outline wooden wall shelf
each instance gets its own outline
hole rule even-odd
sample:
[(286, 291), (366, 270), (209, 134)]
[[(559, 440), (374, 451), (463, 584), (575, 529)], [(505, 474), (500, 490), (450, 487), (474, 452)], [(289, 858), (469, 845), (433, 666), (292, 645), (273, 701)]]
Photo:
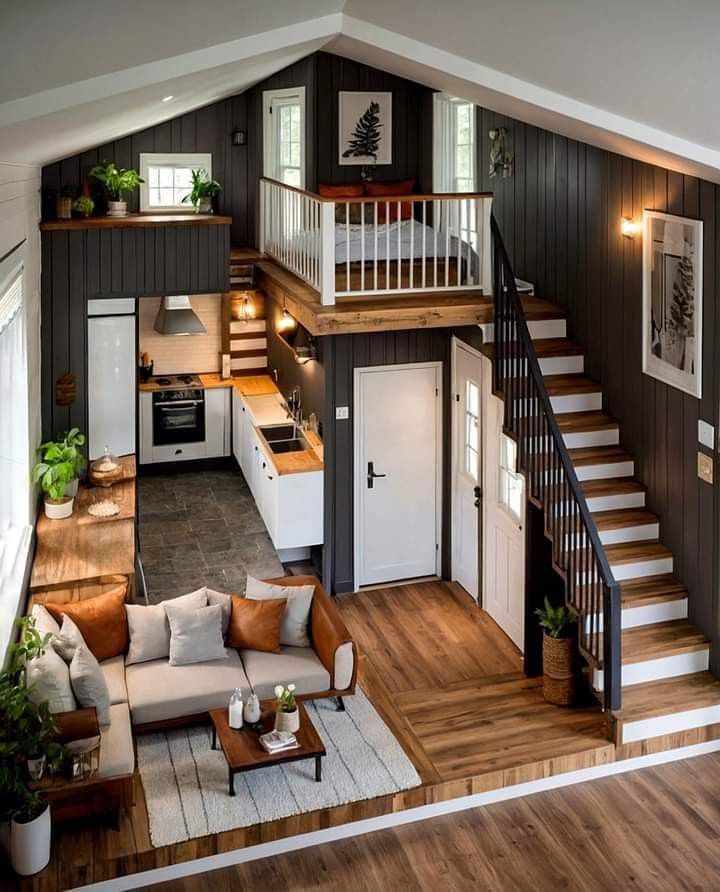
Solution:
[(198, 214), (191, 214), (130, 214), (125, 217), (95, 217), (48, 221), (40, 224), (40, 231), (103, 229), (158, 227), (172, 225), (230, 225), (233, 217), (220, 215)]

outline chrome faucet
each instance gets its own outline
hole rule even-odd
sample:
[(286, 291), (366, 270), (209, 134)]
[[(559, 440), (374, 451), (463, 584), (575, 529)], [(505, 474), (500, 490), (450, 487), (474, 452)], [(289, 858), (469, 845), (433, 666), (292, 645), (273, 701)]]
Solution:
[(300, 386), (295, 386), (292, 390), (289, 398), (287, 402), (287, 411), (288, 417), (293, 419), (298, 428), (302, 426), (302, 399)]

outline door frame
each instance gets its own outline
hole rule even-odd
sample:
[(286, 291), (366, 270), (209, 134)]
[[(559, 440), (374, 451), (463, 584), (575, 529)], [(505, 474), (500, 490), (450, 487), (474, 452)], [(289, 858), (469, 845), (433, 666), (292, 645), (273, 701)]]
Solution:
[(450, 550), (449, 559), (451, 580), (455, 580), (455, 525), (456, 497), (455, 486), (458, 452), (458, 438), (461, 434), (461, 427), (458, 423), (457, 410), (458, 401), (457, 372), (457, 350), (463, 350), (477, 360), (480, 408), (480, 420), (478, 484), (480, 491), (480, 504), (478, 512), (478, 584), (477, 599), (471, 594), (479, 607), (483, 606), (484, 519), (484, 484), (485, 468), (484, 461), (485, 455), (484, 444), (486, 420), (483, 381), (484, 370), (482, 361), (483, 357), (482, 353), (454, 335), (451, 338), (451, 393), (450, 397), (452, 404), (450, 424), (450, 440), (451, 462), (449, 488)]
[(436, 542), (435, 575), (441, 577), (443, 539), (442, 515), (443, 503), (443, 361), (429, 361), (425, 362), (358, 367), (353, 370), (353, 591), (359, 591), (358, 581), (360, 561), (363, 545), (361, 531), (361, 498), (366, 477), (361, 471), (359, 461), (360, 446), (362, 437), (362, 407), (360, 385), (362, 374), (431, 368), (436, 370), (437, 394), (435, 401), (435, 433), (436, 455), (435, 482), (435, 520)]

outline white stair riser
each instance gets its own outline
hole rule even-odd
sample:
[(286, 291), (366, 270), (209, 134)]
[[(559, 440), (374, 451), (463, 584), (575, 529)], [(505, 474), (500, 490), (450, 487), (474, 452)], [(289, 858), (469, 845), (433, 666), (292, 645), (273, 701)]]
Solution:
[(573, 355), (569, 356), (547, 357), (539, 359), (539, 363), (540, 369), (543, 375), (582, 373), (584, 370), (584, 359), (583, 355)]
[[(620, 544), (630, 542), (653, 540), (659, 539), (659, 523), (651, 523), (646, 525), (631, 527), (626, 527), (618, 529), (599, 531), (600, 541), (605, 545)], [(578, 542), (578, 535), (574, 533), (567, 533), (565, 539), (566, 548), (572, 547), (573, 542)]]
[(553, 396), (550, 399), (553, 410), (557, 413), (564, 413), (590, 411), (594, 411), (602, 409), (602, 394), (599, 390), (598, 392), (575, 394), (571, 395)]
[[(621, 612), (621, 628), (626, 629), (655, 624), (662, 622), (686, 619), (688, 614), (688, 598), (679, 599), (655, 603), (643, 606), (631, 607), (624, 607)], [(602, 629), (603, 616), (601, 612), (597, 617), (597, 623), (593, 622), (595, 614), (586, 615), (585, 622), (586, 633), (591, 634), (597, 629)]]
[(562, 436), (565, 444), (568, 449), (609, 445), (619, 445), (619, 427), (613, 427), (597, 430), (566, 433)]
[(655, 737), (663, 736), (683, 731), (712, 725), (720, 722), (720, 704), (691, 710), (630, 722), (623, 723), (622, 730), (622, 743), (625, 744)]
[(596, 512), (608, 510), (615, 510), (625, 508), (636, 508), (645, 506), (645, 492), (641, 490), (631, 492), (602, 496), (591, 497), (587, 499), (587, 504), (591, 512)]
[(576, 475), (580, 481), (602, 479), (626, 477), (634, 475), (634, 462), (631, 460), (604, 464), (579, 466), (575, 466)]
[[(679, 654), (641, 662), (624, 664), (622, 668), (622, 686), (630, 686), (656, 680), (707, 671), (709, 666), (709, 647), (701, 650)], [(593, 687), (599, 691), (603, 690), (603, 670), (594, 670), (593, 677)]]
[[(566, 319), (547, 319), (545, 320), (534, 320), (528, 321), (528, 328), (532, 339), (565, 338), (567, 333)], [(478, 326), (481, 330), (483, 335), (483, 342), (490, 343), (494, 341), (494, 323), (483, 323)]]
[(672, 555), (668, 557), (651, 560), (643, 560), (631, 563), (615, 564), (610, 564), (614, 576), (616, 580), (639, 579), (658, 575), (671, 574), (673, 571), (673, 559)]

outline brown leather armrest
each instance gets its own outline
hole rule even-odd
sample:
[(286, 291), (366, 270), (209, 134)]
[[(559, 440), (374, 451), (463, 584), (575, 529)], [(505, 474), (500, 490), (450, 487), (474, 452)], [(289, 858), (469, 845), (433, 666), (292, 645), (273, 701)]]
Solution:
[(91, 707), (55, 714), (54, 716), (58, 729), (55, 739), (59, 742), (65, 744), (75, 741), (100, 736), (100, 731), (95, 707)]
[(353, 643), (354, 657), (353, 675), (350, 688), (354, 690), (357, 671), (357, 651), (352, 638), (336, 607), (317, 577), (311, 576), (294, 576), (265, 580), (269, 583), (288, 586), (315, 585), (315, 590), (311, 611), (310, 630), (313, 647), (323, 665), (330, 675), (332, 688), (335, 688), (335, 653), (338, 647), (346, 643)]

